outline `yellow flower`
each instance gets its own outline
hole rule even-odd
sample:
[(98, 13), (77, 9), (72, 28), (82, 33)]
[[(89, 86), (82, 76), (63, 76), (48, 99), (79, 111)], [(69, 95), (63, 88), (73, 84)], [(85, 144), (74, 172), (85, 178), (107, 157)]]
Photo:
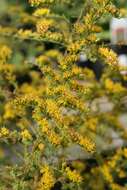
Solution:
[(126, 172), (122, 170), (120, 170), (119, 173), (119, 177), (122, 178), (126, 177)]
[(116, 53), (114, 52), (113, 51), (113, 50), (107, 48), (101, 47), (99, 49), (99, 53), (107, 64), (111, 66), (116, 66), (117, 68), (118, 64), (118, 57)]
[(51, 190), (52, 186), (53, 187), (55, 183), (55, 178), (54, 178), (52, 170), (50, 169), (48, 165), (44, 165), (46, 166), (43, 166), (41, 170), (42, 176), (38, 184), (38, 186), (37, 190)]
[(81, 68), (77, 66), (73, 66), (72, 69), (71, 73), (75, 75), (78, 75), (82, 73), (82, 69)]
[(69, 54), (67, 55), (63, 58), (60, 60), (60, 65), (62, 69), (66, 70), (68, 67), (69, 66), (70, 66), (78, 60), (79, 56), (74, 54), (74, 55)]
[(9, 130), (7, 128), (3, 127), (2, 127), (0, 131), (0, 137), (4, 137), (5, 135), (5, 137), (9, 135)]
[(26, 129), (22, 131), (21, 134), (22, 140), (31, 140), (32, 138), (31, 134), (30, 133), (27, 129)]
[(100, 26), (94, 25), (92, 27), (92, 31), (98, 33), (102, 31), (102, 28)]
[(10, 48), (5, 45), (1, 45), (0, 48), (0, 64), (6, 63), (6, 60), (11, 57), (12, 52)]
[(52, 32), (48, 31), (45, 35), (45, 38), (47, 38), (47, 40), (55, 41), (62, 42), (64, 39), (63, 35), (61, 34), (63, 33), (57, 32)]
[(123, 150), (123, 154), (126, 159), (127, 157), (127, 148), (124, 148)]
[(116, 93), (124, 92), (125, 90), (123, 86), (119, 83), (115, 83), (111, 80), (110, 79), (106, 79), (105, 82), (105, 88), (111, 92)]
[(95, 131), (98, 123), (98, 118), (93, 117), (93, 118), (88, 119), (85, 124), (88, 128), (89, 129)]
[(82, 23), (76, 22), (74, 25), (75, 32), (79, 34), (82, 34), (85, 30), (84, 24)]
[(50, 142), (55, 145), (60, 145), (61, 141), (61, 140), (58, 134), (53, 131), (49, 124), (48, 119), (47, 121), (44, 117), (43, 119), (38, 117), (37, 119), (36, 116), (34, 118), (37, 122), (41, 128), (41, 132), (44, 133)]
[(97, 39), (97, 38), (95, 34), (90, 34), (87, 38), (87, 40), (91, 42), (95, 42)]
[(50, 4), (54, 2), (56, 0), (29, 0), (29, 3), (33, 6), (37, 6), (41, 4)]
[(45, 51), (46, 56), (51, 57), (51, 58), (60, 60), (60, 59), (62, 56), (61, 52), (60, 52), (57, 50), (56, 50), (52, 49), (54, 50), (50, 50), (46, 52)]
[(68, 131), (70, 135), (70, 136), (72, 139), (74, 141), (80, 145), (87, 151), (91, 153), (95, 152), (95, 147), (96, 147), (94, 142), (89, 138), (88, 137), (84, 137), (77, 132), (72, 129), (68, 129), (70, 130)]
[(92, 153), (93, 152), (95, 151), (95, 143), (92, 142), (89, 138), (85, 137), (79, 136), (79, 144), (84, 147), (87, 151)]
[(34, 16), (39, 16), (37, 17), (48, 15), (50, 14), (50, 9), (46, 8), (41, 8), (37, 9), (34, 13)]
[(127, 12), (126, 8), (122, 8), (119, 10), (120, 12), (121, 17), (126, 17), (127, 13)]
[(43, 19), (38, 22), (36, 28), (37, 26), (37, 32), (42, 35), (45, 35), (45, 31), (46, 33), (50, 27), (54, 24), (54, 21), (51, 19)]
[(40, 143), (38, 146), (39, 150), (43, 151), (45, 146), (43, 143)]
[(58, 121), (62, 120), (61, 119), (61, 116), (59, 108), (56, 103), (52, 100), (50, 99), (48, 99), (46, 100), (47, 112)]
[(114, 182), (113, 181), (112, 175), (111, 175), (109, 166), (105, 164), (105, 166), (104, 164), (101, 168), (101, 171), (104, 176), (105, 179), (110, 183)]
[(13, 108), (12, 104), (8, 103), (6, 104), (5, 105), (5, 111), (4, 116), (3, 116), (5, 120), (8, 119), (13, 119), (15, 116), (15, 110)]
[(68, 50), (70, 53), (74, 53), (78, 52), (81, 48), (80, 44), (78, 43), (80, 42), (76, 42), (74, 43), (73, 43), (68, 46)]
[(126, 190), (126, 187), (124, 187), (115, 183), (113, 183), (110, 185), (112, 190)]
[[(12, 64), (6, 64), (8, 63), (0, 65), (0, 72), (2, 77), (3, 75), (3, 78), (9, 81), (14, 81), (15, 80), (14, 69), (14, 65)], [(1, 62), (2, 64), (2, 61)]]
[(30, 37), (31, 35), (32, 37), (32, 33), (33, 34), (31, 30), (26, 30), (20, 29), (18, 32), (18, 36), (23, 39), (26, 39)]
[(40, 55), (40, 56), (36, 58), (37, 65), (38, 64), (40, 67), (41, 69), (41, 66), (43, 71), (43, 67), (46, 63), (47, 67), (49, 62), (50, 64), (48, 57), (44, 55)]
[(107, 5), (106, 9), (107, 9), (109, 13), (114, 14), (118, 13), (120, 11), (113, 5), (109, 5), (111, 4)]
[(41, 0), (29, 0), (29, 3), (33, 6), (37, 6), (43, 1)]
[(68, 166), (65, 170), (66, 174), (70, 181), (77, 183), (80, 183), (82, 180), (82, 178), (80, 174), (75, 170), (72, 171)]

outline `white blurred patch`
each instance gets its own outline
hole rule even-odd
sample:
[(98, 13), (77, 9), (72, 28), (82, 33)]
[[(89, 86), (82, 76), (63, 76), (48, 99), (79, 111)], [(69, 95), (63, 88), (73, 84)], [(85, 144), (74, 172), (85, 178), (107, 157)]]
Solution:
[(83, 62), (87, 61), (87, 59), (86, 55), (82, 53), (80, 56), (80, 61)]
[(121, 19), (116, 18), (112, 18), (111, 22), (110, 23), (110, 35), (112, 44), (119, 44), (117, 43), (127, 44), (127, 18), (119, 18)]
[(119, 55), (118, 59), (119, 61), (119, 65), (121, 69), (121, 73), (122, 75), (126, 75), (127, 73), (127, 55), (123, 54)]

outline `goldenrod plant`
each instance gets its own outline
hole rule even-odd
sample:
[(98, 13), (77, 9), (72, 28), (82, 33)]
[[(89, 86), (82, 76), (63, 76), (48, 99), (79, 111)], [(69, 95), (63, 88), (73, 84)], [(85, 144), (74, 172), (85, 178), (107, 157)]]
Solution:
[[(1, 13), (0, 20), (0, 91), (0, 190), (127, 190), (127, 140), (127, 130), (121, 122), (121, 117), (127, 114), (127, 105), (126, 98), (127, 94), (126, 83), (126, 77), (121, 75), (118, 61), (117, 54), (98, 38), (103, 31), (101, 24), (101, 20), (108, 16), (119, 17), (122, 15), (118, 5), (111, 0), (81, 0), (77, 1), (67, 0), (29, 0), (26, 6), (26, 2), (16, 5), (7, 1), (8, 9), (8, 15)], [(95, 64), (98, 59), (103, 65), (104, 69), (101, 77), (98, 82), (93, 71), (87, 68), (78, 67), (76, 63), (79, 61), (81, 53), (85, 55)], [(76, 151), (78, 146), (77, 157), (71, 155), (71, 150)], [(82, 151), (83, 157), (79, 157)], [(65, 153), (69, 151), (69, 156)], [(7, 15), (10, 19), (8, 22)]]

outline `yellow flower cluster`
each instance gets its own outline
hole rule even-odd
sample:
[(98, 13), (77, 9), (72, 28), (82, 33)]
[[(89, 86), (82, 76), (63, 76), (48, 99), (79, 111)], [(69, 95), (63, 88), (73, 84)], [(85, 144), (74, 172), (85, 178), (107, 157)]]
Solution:
[(98, 118), (93, 116), (93, 117), (89, 119), (85, 122), (85, 126), (89, 129), (93, 131), (96, 131), (98, 122)]
[(69, 129), (69, 133), (71, 137), (74, 141), (80, 145), (87, 151), (91, 153), (95, 152), (95, 147), (96, 147), (94, 142), (92, 142), (92, 140), (90, 138), (86, 137), (84, 137), (72, 129)]
[(26, 30), (20, 29), (18, 32), (18, 34), (19, 38), (24, 39), (28, 39), (33, 36), (33, 34), (31, 30)]
[(74, 25), (74, 29), (77, 34), (81, 34), (84, 33), (85, 29), (84, 28), (84, 24), (79, 22), (76, 22)]
[(119, 185), (115, 183), (111, 184), (111, 186), (112, 190), (126, 190), (126, 186), (125, 188), (120, 185)]
[(46, 8), (40, 8), (36, 10), (33, 15), (39, 17), (46, 16), (50, 14), (50, 9)]
[(55, 133), (50, 126), (49, 122), (45, 119), (39, 118), (37, 115), (37, 118), (35, 113), (33, 116), (33, 117), (37, 122), (41, 129), (42, 135), (44, 133), (48, 139), (49, 141), (50, 142), (55, 145), (60, 145), (61, 141), (61, 140), (58, 134)]
[(68, 66), (72, 66), (72, 64), (76, 62), (78, 60), (79, 56), (74, 54), (70, 55), (72, 54), (69, 54), (67, 55), (63, 58), (60, 60), (60, 65), (63, 70), (67, 70)]
[(107, 11), (113, 15), (116, 15), (114, 14), (118, 15), (119, 13), (119, 12), (118, 8), (115, 8), (117, 7), (112, 4), (111, 4), (106, 7)]
[(5, 120), (10, 119), (14, 119), (17, 113), (17, 110), (14, 109), (12, 104), (9, 102), (10, 103), (6, 103), (4, 107), (4, 112), (5, 110), (3, 117)]
[(41, 4), (49, 4), (54, 2), (56, 0), (29, 0), (29, 3), (33, 6), (37, 6)]
[(39, 143), (38, 146), (39, 150), (42, 151), (43, 151), (45, 147), (43, 143)]
[(123, 154), (126, 159), (127, 157), (127, 148), (124, 148), (123, 150)]
[(14, 69), (14, 65), (13, 65), (6, 63), (7, 64), (2, 64), (0, 67), (0, 69), (1, 77), (2, 75), (4, 79), (9, 81), (10, 82), (14, 81), (15, 80)]
[(39, 21), (38, 22), (36, 26), (37, 30), (37, 34), (35, 34), (35, 38), (37, 38), (37, 35), (39, 35), (38, 37), (43, 40), (44, 39), (48, 41), (48, 40), (51, 41), (55, 42), (55, 41), (60, 43), (61, 42), (65, 40), (61, 31), (59, 33), (59, 31), (57, 32), (53, 31), (55, 32), (51, 32), (50, 29), (54, 28), (55, 23), (53, 19), (47, 19), (45, 18)]
[(59, 109), (59, 108), (55, 102), (49, 99), (47, 99), (46, 102), (47, 109), (46, 107), (48, 113), (54, 118), (58, 121), (62, 120), (61, 119), (61, 115)]
[(32, 138), (31, 134), (30, 133), (26, 128), (25, 130), (21, 131), (21, 137), (23, 141), (31, 140)]
[(45, 38), (48, 38), (46, 39), (56, 42), (54, 41), (58, 42), (56, 41), (60, 42), (64, 41), (64, 38), (62, 33), (58, 32), (49, 32), (51, 31), (47, 32), (47, 35), (46, 33)]
[(16, 106), (20, 106), (20, 105), (24, 106), (32, 104), (32, 103), (35, 104), (44, 105), (42, 104), (42, 100), (40, 100), (38, 96), (36, 95), (38, 94), (36, 94), (32, 92), (32, 93), (25, 94), (24, 96), (20, 96), (16, 98), (13, 102), (14, 105)]
[[(115, 190), (119, 189), (117, 190), (123, 189), (121, 190), (125, 190), (127, 189), (122, 186), (116, 183), (115, 184), (114, 176), (117, 175), (120, 177), (118, 178), (125, 178), (126, 174), (125, 170), (123, 170), (123, 167), (119, 166), (118, 168), (119, 161), (123, 161), (121, 160), (124, 159), (124, 155), (126, 158), (126, 154), (127, 150), (126, 148), (120, 149), (121, 148), (117, 149), (115, 154), (107, 161), (101, 166), (100, 165), (100, 170), (102, 173), (105, 179), (109, 184), (109, 185), (111, 188), (111, 189)], [(112, 174), (114, 173), (115, 175)]]
[(50, 189), (54, 186), (55, 182), (55, 179), (53, 175), (53, 173), (49, 166), (48, 165), (44, 165), (41, 170), (42, 176), (39, 182), (38, 186), (36, 190), (52, 190)]
[(106, 164), (102, 166), (101, 169), (102, 174), (103, 172), (104, 177), (108, 182), (112, 184), (113, 183), (113, 179), (111, 174), (110, 171), (111, 173), (109, 166), (108, 168), (108, 164), (107, 166)]
[(79, 140), (77, 141), (79, 141), (79, 145), (83, 146), (87, 151), (91, 153), (95, 152), (95, 143), (91, 142), (93, 141), (91, 140), (87, 137), (85, 137), (79, 136)]
[(10, 82), (15, 80), (14, 71), (14, 65), (10, 64), (7, 62), (9, 58), (10, 58), (12, 53), (11, 49), (7, 46), (5, 45), (1, 45), (0, 48), (1, 48), (0, 57), (0, 71), (1, 75), (4, 79), (5, 80), (11, 81)]
[(36, 60), (37, 64), (39, 65), (42, 70), (43, 70), (43, 65), (44, 67), (45, 63), (48, 68), (48, 63), (50, 63), (48, 57), (44, 55), (40, 55)]
[(107, 48), (101, 47), (100, 46), (98, 53), (99, 51), (99, 53), (107, 64), (111, 66), (116, 67), (118, 66), (118, 58), (116, 53), (114, 52), (113, 51), (113, 50)]
[(46, 56), (51, 57), (49, 58), (55, 59), (59, 61), (62, 56), (61, 52), (57, 50), (50, 50), (46, 52)]
[(33, 6), (37, 6), (43, 1), (41, 0), (29, 0), (29, 3)]
[(93, 25), (92, 27), (92, 31), (96, 33), (98, 33), (102, 31), (102, 28), (101, 27), (97, 25)]
[(1, 45), (0, 48), (1, 49), (0, 54), (0, 64), (6, 63), (7, 59), (11, 57), (12, 52), (10, 48), (9, 47), (5, 45)]
[(119, 83), (115, 83), (111, 80), (110, 79), (106, 79), (105, 82), (105, 87), (109, 92), (116, 93), (120, 93), (125, 91), (125, 88)]
[(46, 33), (50, 27), (51, 28), (54, 24), (54, 21), (51, 19), (43, 19), (38, 22), (36, 28), (37, 26), (37, 32), (42, 35), (45, 35), (45, 31)]
[(66, 174), (70, 181), (74, 182), (75, 183), (81, 183), (82, 182), (82, 178), (80, 174), (75, 170), (72, 171), (69, 167), (66, 167), (65, 170)]
[(86, 41), (87, 40), (80, 40), (82, 41), (77, 41), (69, 44), (68, 48), (66, 49), (68, 50), (70, 54), (74, 54), (74, 55), (80, 51), (81, 51), (83, 46), (85, 45)]
[(5, 137), (9, 135), (9, 129), (8, 129), (4, 127), (3, 126), (0, 130), (0, 137)]

